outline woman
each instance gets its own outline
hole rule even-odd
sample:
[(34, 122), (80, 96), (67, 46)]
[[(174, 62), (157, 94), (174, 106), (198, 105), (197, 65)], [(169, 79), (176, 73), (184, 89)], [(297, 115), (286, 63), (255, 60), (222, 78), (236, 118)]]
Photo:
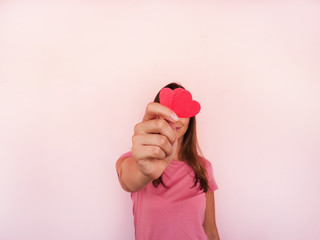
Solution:
[[(131, 197), (133, 201), (133, 209), (136, 240), (184, 240), (189, 239), (196, 240), (213, 239), (218, 240), (219, 236), (215, 220), (214, 192), (218, 187), (214, 179), (212, 165), (208, 160), (198, 155), (197, 149), (199, 149), (196, 133), (196, 120), (195, 116), (188, 118), (180, 118), (169, 108), (161, 104), (159, 98), (160, 90), (153, 102), (149, 103), (142, 122), (135, 125), (131, 151), (124, 154), (117, 160), (116, 167), (120, 184), (125, 191), (131, 192)], [(185, 88), (177, 83), (170, 83), (164, 87), (171, 89)]]

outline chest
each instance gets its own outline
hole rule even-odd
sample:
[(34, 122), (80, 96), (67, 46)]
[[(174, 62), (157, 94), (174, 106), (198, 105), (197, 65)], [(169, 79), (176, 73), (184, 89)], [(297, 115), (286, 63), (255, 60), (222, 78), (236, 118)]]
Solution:
[(165, 187), (160, 183), (156, 189), (151, 183), (140, 191), (132, 194), (133, 204), (133, 209), (134, 213), (143, 216), (147, 219), (156, 216), (160, 218), (170, 219), (173, 221), (181, 221), (181, 219), (187, 219), (194, 218), (203, 219), (206, 205), (206, 200), (205, 193), (199, 189), (199, 182), (194, 188), (194, 172), (190, 167), (184, 165), (180, 166), (175, 166), (167, 169), (162, 175), (163, 181), (168, 188)]

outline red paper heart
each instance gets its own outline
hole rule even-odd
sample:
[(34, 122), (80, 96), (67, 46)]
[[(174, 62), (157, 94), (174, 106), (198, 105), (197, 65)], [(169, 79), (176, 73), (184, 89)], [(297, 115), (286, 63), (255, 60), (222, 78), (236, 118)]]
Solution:
[(181, 88), (177, 88), (173, 90), (169, 88), (163, 88), (160, 92), (159, 96), (161, 104), (169, 108), (174, 111), (177, 115), (178, 117), (183, 118), (189, 118), (198, 114), (201, 108), (200, 103), (194, 100), (192, 100), (192, 96), (190, 92)]

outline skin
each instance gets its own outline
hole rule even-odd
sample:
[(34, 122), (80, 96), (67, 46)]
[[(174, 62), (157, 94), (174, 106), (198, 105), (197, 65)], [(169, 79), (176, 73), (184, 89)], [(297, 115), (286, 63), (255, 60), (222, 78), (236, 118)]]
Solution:
[(220, 240), (215, 218), (215, 209), (214, 192), (207, 192), (206, 195), (206, 205), (204, 222), (203, 226), (205, 231), (207, 235), (209, 240)]
[(172, 110), (156, 102), (150, 102), (147, 106), (142, 122), (135, 125), (134, 129), (134, 133), (132, 137), (132, 157), (125, 158), (118, 160), (116, 166), (120, 183), (124, 190), (131, 192), (138, 191), (148, 184), (153, 180), (159, 178), (175, 156), (178, 142), (178, 135), (175, 124), (179, 124), (179, 117), (173, 118), (174, 114)]
[[(175, 153), (175, 155), (173, 159), (175, 161), (181, 161), (178, 158), (178, 153), (182, 143), (183, 137), (187, 130), (188, 130), (188, 126), (190, 121), (190, 118), (179, 118), (179, 120), (176, 124), (175, 122), (176, 132), (176, 134), (178, 139), (177, 144), (177, 149)], [(160, 119), (163, 119), (161, 116)]]
[[(121, 186), (125, 191), (132, 192), (138, 191), (155, 179), (157, 179), (169, 165), (172, 160), (179, 161), (178, 157), (178, 153), (182, 142), (182, 138), (188, 128), (190, 118), (173, 118), (174, 112), (170, 109), (156, 102), (150, 102), (147, 107), (142, 121), (134, 126), (134, 134), (132, 137), (132, 148), (131, 150), (133, 157), (127, 157), (118, 160), (116, 166)], [(220, 240), (218, 233), (215, 218), (214, 192), (206, 192), (206, 205), (204, 222), (203, 226), (209, 240)]]

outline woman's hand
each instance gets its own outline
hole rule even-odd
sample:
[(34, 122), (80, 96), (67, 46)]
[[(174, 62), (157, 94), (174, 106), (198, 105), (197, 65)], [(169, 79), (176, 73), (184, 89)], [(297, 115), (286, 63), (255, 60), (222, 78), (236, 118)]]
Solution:
[(175, 124), (179, 119), (172, 110), (156, 102), (152, 102), (148, 104), (143, 120), (134, 126), (134, 134), (132, 137), (132, 155), (136, 162), (140, 172), (154, 180), (158, 178), (168, 166), (175, 155), (177, 147), (177, 136)]

